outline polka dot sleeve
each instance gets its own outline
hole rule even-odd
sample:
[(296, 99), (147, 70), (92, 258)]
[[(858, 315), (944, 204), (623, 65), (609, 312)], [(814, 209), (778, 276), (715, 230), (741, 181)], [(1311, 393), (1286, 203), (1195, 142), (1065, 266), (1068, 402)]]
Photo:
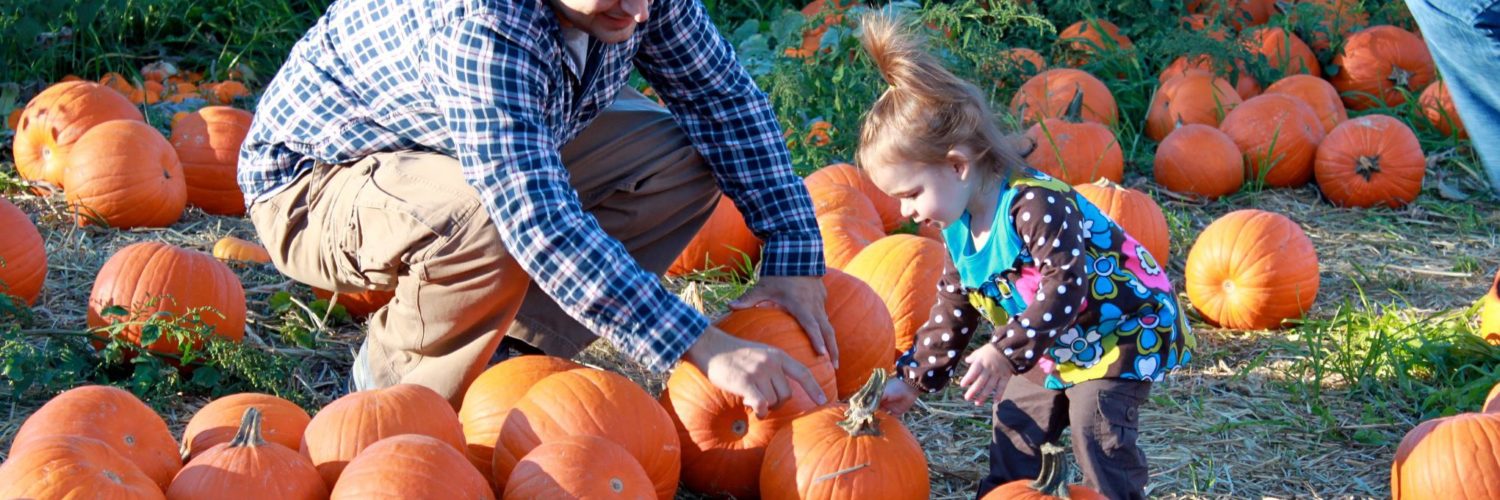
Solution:
[(940, 391), (947, 385), (962, 354), (969, 343), (979, 322), (979, 313), (968, 301), (956, 269), (951, 262), (946, 262), (943, 273), (937, 286), (937, 299), (925, 323), (916, 330), (913, 346), (901, 356), (897, 363), (897, 372), (900, 377), (918, 389), (928, 393)]
[(1087, 252), (1082, 216), (1074, 200), (1074, 194), (1060, 192), (1042, 187), (1025, 187), (1017, 195), (1010, 215), (1015, 228), (1041, 277), (1035, 297), (1025, 297), (1027, 308), (996, 329), (993, 341), (1013, 364), (1017, 373), (1028, 371), (1075, 321), (1083, 308), (1086, 295), (1085, 281)]

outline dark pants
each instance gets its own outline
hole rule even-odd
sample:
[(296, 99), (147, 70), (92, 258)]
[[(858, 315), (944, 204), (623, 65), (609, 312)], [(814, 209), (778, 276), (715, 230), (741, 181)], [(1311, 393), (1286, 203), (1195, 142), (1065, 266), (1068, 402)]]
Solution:
[(1001, 484), (1016, 480), (1037, 478), (1041, 467), (1039, 447), (1044, 443), (1057, 441), (1065, 428), (1071, 427), (1073, 450), (1087, 487), (1097, 490), (1112, 499), (1143, 499), (1148, 477), (1146, 456), (1137, 445), (1139, 408), (1150, 392), (1151, 383), (1116, 379), (1103, 379), (1080, 383), (1061, 391), (1048, 390), (1022, 377), (1011, 377), (1001, 399), (995, 403), (993, 421), (994, 428), (990, 451), (990, 473), (979, 484), (978, 497)]

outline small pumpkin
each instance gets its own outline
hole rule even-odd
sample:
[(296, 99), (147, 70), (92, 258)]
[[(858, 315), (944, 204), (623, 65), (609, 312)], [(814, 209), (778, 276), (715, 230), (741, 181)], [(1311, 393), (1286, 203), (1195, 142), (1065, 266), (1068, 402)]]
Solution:
[(1439, 80), (1431, 84), (1424, 90), (1419, 98), (1419, 106), (1427, 120), (1440, 132), (1446, 136), (1451, 136), (1455, 134), (1461, 139), (1469, 138), (1465, 127), (1444, 81)]
[(266, 498), (318, 500), (327, 497), (328, 489), (310, 460), (293, 449), (277, 442), (265, 440), (262, 435), (262, 415), (258, 407), (250, 406), (243, 413), (242, 419), (231, 440), (208, 449), (190, 462), (176, 475), (166, 493), (172, 499), (243, 499)]
[(468, 459), (492, 485), (504, 485), (492, 478), (494, 446), (499, 435), (507, 413), (535, 383), (555, 373), (583, 367), (566, 359), (542, 355), (526, 355), (510, 358), (487, 369), (473, 382), (465, 393), (458, 413), (466, 443), (465, 453)]
[(1330, 132), (1339, 124), (1348, 119), (1347, 111), (1336, 89), (1324, 79), (1312, 75), (1298, 74), (1278, 80), (1264, 91), (1268, 94), (1284, 94), (1297, 98), (1309, 106), (1318, 117), (1326, 132)]
[(522, 458), (506, 483), (502, 498), (517, 500), (552, 498), (594, 498), (657, 499), (653, 484), (634, 457), (614, 442), (595, 436), (581, 435), (564, 437), (540, 445)]
[(1214, 199), (1237, 192), (1242, 186), (1245, 179), (1243, 157), (1234, 141), (1217, 128), (1199, 124), (1188, 124), (1171, 131), (1157, 148), (1153, 169), (1154, 177), (1158, 184), (1171, 191)]
[(1245, 32), (1241, 36), (1241, 45), (1254, 56), (1262, 58), (1282, 75), (1303, 74), (1318, 76), (1322, 74), (1320, 64), (1311, 49), (1301, 38), (1280, 26), (1261, 26)]
[(1089, 184), (1081, 184), (1074, 187), (1076, 191), (1087, 199), (1108, 217), (1122, 227), (1126, 233), (1138, 241), (1159, 264), (1169, 261), (1170, 233), (1165, 216), (1156, 202), (1147, 194), (1104, 179)]
[(1173, 78), (1160, 86), (1155, 94), (1148, 113), (1146, 131), (1154, 140), (1161, 141), (1180, 124), (1202, 124), (1217, 127), (1226, 114), (1241, 103), (1242, 99), (1228, 81), (1205, 72), (1191, 72)]
[(187, 201), (214, 215), (241, 216), (245, 214), (245, 201), (236, 179), (239, 150), (249, 130), (253, 115), (247, 111), (223, 106), (208, 106), (188, 114), (183, 119), (172, 122), (171, 143), (180, 159), (187, 187)]
[(917, 329), (926, 322), (936, 299), (935, 291), (945, 263), (949, 258), (942, 243), (916, 235), (896, 234), (878, 240), (861, 251), (843, 270), (868, 284), (881, 298), (894, 322), (895, 346), (892, 359), (911, 348)]
[(271, 257), (265, 247), (256, 242), (229, 236), (226, 236), (217, 241), (212, 250), (212, 254), (215, 258), (228, 262), (232, 261), (258, 263), (271, 263)]
[(1241, 209), (1220, 217), (1201, 232), (1188, 255), (1185, 268), (1186, 288), (1190, 301), (1210, 323), (1232, 329), (1270, 329), (1280, 327), (1284, 321), (1303, 317), (1315, 302), (1319, 285), (1319, 270), (1317, 254), (1311, 241), (1297, 224), (1283, 215), (1255, 209)]
[(1080, 107), (1086, 97), (1081, 93), (1076, 95), (1063, 119), (1048, 118), (1030, 128), (1025, 134), (1036, 146), (1025, 159), (1031, 166), (1051, 176), (1070, 184), (1082, 184), (1102, 178), (1118, 182), (1123, 181), (1124, 165), (1123, 153), (1113, 132), (1107, 127), (1098, 123), (1081, 121), (1079, 113)]
[(894, 350), (894, 323), (879, 294), (862, 280), (837, 269), (829, 269), (822, 278), (826, 293), (825, 310), (834, 329), (839, 350), (839, 364), (834, 368), (837, 391), (836, 398), (830, 393), (830, 399), (847, 400), (862, 386), (874, 369), (893, 369), (890, 353)]
[(236, 99), (248, 97), (251, 95), (247, 87), (242, 82), (231, 80), (227, 80), (219, 83), (202, 85), (201, 88), (208, 92), (209, 100), (210, 104), (227, 105), (232, 104)]
[(74, 81), (52, 85), (29, 101), (16, 124), (13, 150), (17, 172), (25, 179), (44, 181), (58, 187), (64, 187), (66, 168), (71, 160), (71, 152), (76, 141), (94, 126), (113, 120), (127, 120), (144, 121), (142, 113), (126, 99), (107, 87), (92, 82)]
[(1426, 159), (1416, 135), (1401, 121), (1386, 115), (1366, 115), (1346, 121), (1334, 129), (1316, 150), (1315, 173), (1317, 183), (1326, 198), (1337, 205), (1349, 207), (1370, 207), (1380, 205), (1396, 208), (1409, 204), (1419, 194), (1425, 173)]
[(1045, 443), (1040, 446), (1042, 466), (1039, 475), (1035, 480), (1016, 480), (998, 486), (984, 495), (980, 500), (1048, 500), (1061, 499), (1084, 500), (1104, 500), (1108, 498), (1096, 491), (1080, 485), (1068, 485), (1069, 475), (1064, 448), (1054, 443)]
[(310, 417), (304, 409), (289, 401), (272, 395), (256, 393), (239, 393), (215, 399), (195, 412), (185, 427), (180, 451), (185, 462), (214, 446), (234, 440), (248, 410), (255, 409), (257, 413), (257, 439), (267, 440), (293, 450), (298, 449)]
[[(238, 277), (228, 266), (204, 253), (154, 241), (147, 241), (129, 245), (111, 256), (97, 274), (90, 297), (87, 322), (93, 328), (103, 327), (121, 318), (102, 316), (105, 309), (116, 305), (124, 307), (134, 315), (148, 315), (164, 311), (180, 317), (190, 309), (210, 308), (199, 313), (203, 323), (212, 327), (214, 335), (237, 343), (244, 337), (247, 309), (244, 289)], [(179, 354), (179, 348), (171, 339), (162, 338), (144, 347), (165, 354)], [(117, 334), (130, 341), (139, 343), (142, 338), (140, 326), (130, 326)]]
[(141, 121), (115, 120), (97, 125), (87, 131), (74, 143), (65, 175), (65, 198), (80, 227), (101, 222), (115, 228), (164, 227), (176, 222), (180, 218), (187, 201), (186, 184), (179, 158), (171, 145), (158, 131)]
[(1432, 57), (1421, 37), (1395, 26), (1383, 25), (1368, 28), (1349, 36), (1342, 49), (1331, 62), (1340, 69), (1329, 80), (1340, 92), (1347, 107), (1356, 110), (1364, 110), (1379, 106), (1398, 106), (1406, 102), (1406, 97), (1398, 88), (1414, 94), (1421, 91), (1435, 79), (1436, 71)]
[(1078, 55), (1069, 64), (1073, 66), (1081, 66), (1090, 62), (1090, 55), (1100, 51), (1107, 52), (1130, 50), (1134, 48), (1132, 41), (1120, 32), (1120, 28), (1112, 22), (1102, 19), (1084, 19), (1069, 26), (1059, 33), (1059, 42), (1063, 43), (1066, 48)]
[(34, 304), (43, 287), (48, 270), (47, 265), (48, 259), (44, 241), (36, 226), (24, 212), (4, 197), (0, 197), (0, 231), (8, 236), (0, 239), (0, 293), (17, 297), (27, 304)]
[(304, 432), (299, 451), (311, 460), (326, 484), (337, 494), (341, 476), (350, 463), (377, 442), (390, 437), (405, 434), (418, 434), (431, 437), (454, 451), (460, 467), (448, 467), (450, 474), (460, 474), (453, 469), (472, 471), (482, 484), (484, 477), (463, 459), (464, 437), (457, 415), (446, 399), (431, 389), (416, 384), (398, 384), (386, 388), (353, 392), (329, 403), (311, 419)]
[(1112, 126), (1118, 121), (1118, 109), (1114, 96), (1103, 82), (1089, 73), (1071, 68), (1054, 68), (1038, 74), (1025, 82), (1017, 91), (1010, 103), (1011, 112), (1022, 118), (1024, 124), (1035, 124), (1047, 118), (1060, 118), (1065, 115), (1078, 94), (1082, 93), (1083, 97), (1079, 115), (1082, 120)]
[[(165, 489), (182, 466), (177, 444), (163, 419), (130, 392), (111, 386), (88, 385), (68, 390), (52, 398), (24, 421), (15, 436), (8, 454), (13, 460), (29, 453), (31, 445), (53, 436), (68, 436), (96, 439), (133, 464), (160, 489)], [(118, 467), (111, 464), (109, 469), (122, 476), (126, 473)], [(5, 482), (0, 482), (0, 488), (4, 488)]]
[[(469, 465), (459, 450), (453, 447), (452, 443), (423, 434), (400, 434), (384, 438), (370, 445), (349, 461), (329, 498), (336, 499), (399, 498), (470, 499), (488, 500), (494, 498), (494, 493), (483, 477)], [(449, 406), (439, 398), (439, 406)]]
[(116, 72), (110, 72), (101, 77), (98, 83), (107, 87), (113, 90), (123, 97), (127, 98), (130, 103), (136, 105), (143, 104), (145, 97), (145, 93), (141, 87), (135, 84), (129, 79), (122, 75)]
[[(314, 287), (313, 291), (316, 298), (330, 301), (342, 305), (351, 316), (357, 319), (363, 319), (381, 309), (395, 297), (395, 290), (366, 290), (358, 292), (345, 292), (335, 294), (327, 290)], [(336, 301), (332, 299), (337, 295)]]
[(1266, 185), (1274, 187), (1296, 187), (1306, 184), (1313, 176), (1313, 162), (1318, 146), (1324, 138), (1323, 126), (1314, 111), (1299, 99), (1283, 94), (1264, 94), (1247, 100), (1228, 114), (1219, 128), (1234, 141), (1246, 158), (1248, 180), (1263, 179)]
[(123, 455), (97, 439), (76, 435), (58, 434), (34, 440), (22, 454), (11, 453), (8, 460), (0, 465), (0, 498), (64, 499), (79, 498), (105, 498), (127, 500), (164, 499), (161, 487)]
[(667, 271), (666, 276), (681, 276), (722, 267), (731, 274), (742, 275), (749, 272), (759, 260), (762, 243), (751, 231), (738, 208), (727, 196), (722, 196), (709, 219), (678, 256)]

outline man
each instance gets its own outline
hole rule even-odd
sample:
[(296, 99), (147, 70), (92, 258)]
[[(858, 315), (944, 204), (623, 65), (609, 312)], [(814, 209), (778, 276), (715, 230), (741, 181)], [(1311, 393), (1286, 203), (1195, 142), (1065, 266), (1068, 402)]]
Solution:
[[(395, 299), (369, 319), (369, 332), (353, 365), (353, 384), (360, 389), (415, 382), (432, 388), (456, 403), (504, 338), (520, 352), (534, 348), (568, 358), (591, 343), (595, 331), (648, 368), (663, 372), (680, 359), (699, 366), (717, 386), (741, 396), (759, 414), (791, 397), (787, 376), (820, 401), (824, 398), (806, 368), (779, 350), (729, 336), (660, 285), (658, 277), (706, 219), (723, 189), (765, 243), (758, 284), (733, 304), (737, 307), (779, 304), (799, 320), (817, 351), (838, 358), (824, 303), (822, 246), (808, 195), (795, 175), (765, 95), (756, 88), (696, 0), (342, 0), (334, 4), (296, 46), (262, 97), (254, 123), (241, 151), (239, 180), (253, 221), (277, 268), (299, 282), (342, 291), (394, 289)], [(632, 67), (645, 77), (672, 109), (670, 114), (625, 86)]]

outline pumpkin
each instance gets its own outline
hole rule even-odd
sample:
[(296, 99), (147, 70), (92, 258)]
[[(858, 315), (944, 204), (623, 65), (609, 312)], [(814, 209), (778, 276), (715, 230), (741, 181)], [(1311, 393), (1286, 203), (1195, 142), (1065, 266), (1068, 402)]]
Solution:
[(916, 330), (925, 323), (936, 300), (935, 291), (945, 263), (949, 258), (942, 243), (921, 236), (898, 234), (879, 239), (863, 250), (842, 270), (868, 284), (882, 299), (894, 323), (895, 347), (892, 359), (909, 350), (914, 341)]
[(885, 236), (877, 224), (858, 216), (847, 214), (830, 214), (816, 218), (824, 245), (825, 262), (829, 268), (842, 269), (860, 252), (871, 243)]
[(1497, 272), (1493, 285), (1482, 300), (1481, 311), (1480, 334), (1490, 345), (1500, 345), (1500, 272)]
[(37, 439), (21, 454), (12, 453), (7, 461), (0, 465), (0, 498), (64, 499), (81, 498), (138, 499), (164, 499), (161, 487), (124, 456), (101, 441), (84, 436), (60, 434)]
[(1036, 145), (1026, 159), (1031, 166), (1069, 184), (1080, 184), (1103, 178), (1119, 182), (1123, 180), (1124, 164), (1123, 153), (1113, 132), (1107, 127), (1098, 123), (1080, 121), (1079, 110), (1085, 97), (1081, 94), (1076, 94), (1064, 119), (1049, 118), (1031, 127), (1025, 135)]
[(806, 332), (792, 315), (781, 308), (767, 307), (753, 307), (732, 311), (714, 323), (716, 327), (736, 337), (768, 345), (780, 349), (807, 368), (825, 395), (831, 399), (838, 391), (836, 373), (827, 357), (818, 355), (814, 350)]
[(1199, 124), (1190, 124), (1177, 128), (1166, 137), (1157, 148), (1153, 169), (1156, 182), (1170, 191), (1214, 199), (1237, 192), (1241, 187), (1245, 179), (1243, 157), (1234, 141), (1217, 128)]
[[(382, 308), (394, 298), (395, 290), (368, 290), (357, 292), (334, 293), (320, 288), (313, 288), (314, 295), (318, 299), (329, 300), (343, 306), (352, 317), (361, 319), (369, 316)], [(336, 294), (337, 300), (332, 300)]]
[(1399, 447), (1392, 468), (1392, 491), (1394, 499), (1438, 498), (1492, 498), (1500, 493), (1500, 415), (1481, 413), (1465, 413), (1442, 419), (1425, 429), (1420, 426)]
[(1186, 288), (1190, 301), (1210, 323), (1232, 329), (1268, 329), (1280, 327), (1283, 321), (1302, 317), (1315, 302), (1319, 285), (1319, 269), (1317, 255), (1311, 241), (1297, 224), (1283, 215), (1255, 209), (1241, 209), (1220, 217), (1201, 232), (1188, 255), (1185, 268)]
[(217, 241), (212, 250), (212, 255), (216, 258), (226, 262), (233, 261), (260, 263), (271, 263), (271, 258), (265, 247), (256, 242), (233, 237), (227, 236)]
[(128, 100), (106, 87), (92, 82), (74, 81), (52, 85), (29, 101), (16, 124), (13, 150), (16, 170), (24, 179), (44, 181), (58, 187), (64, 187), (66, 168), (72, 157), (71, 153), (77, 140), (94, 126), (113, 120), (127, 120), (144, 121), (143, 115)]
[(1090, 184), (1082, 184), (1075, 186), (1075, 190), (1103, 212), (1110, 219), (1122, 227), (1128, 235), (1136, 239), (1138, 243), (1146, 248), (1159, 264), (1169, 261), (1170, 234), (1165, 216), (1150, 195), (1103, 179)]
[(1266, 185), (1274, 187), (1296, 187), (1306, 184), (1313, 176), (1313, 160), (1318, 146), (1324, 137), (1323, 127), (1315, 112), (1300, 100), (1283, 94), (1264, 94), (1247, 100), (1228, 114), (1220, 125), (1220, 129), (1235, 142), (1246, 159), (1247, 172), (1250, 180), (1263, 180)]
[[(16, 434), (8, 455), (14, 460), (27, 454), (31, 445), (51, 436), (68, 436), (96, 439), (133, 464), (159, 488), (165, 489), (182, 465), (177, 449), (177, 444), (163, 419), (130, 392), (110, 386), (87, 385), (68, 390), (54, 397), (25, 420)], [(121, 469), (110, 464), (110, 470), (123, 474)], [(0, 482), (0, 489), (8, 483)]]
[(37, 228), (23, 211), (5, 198), (0, 197), (0, 231), (8, 236), (0, 239), (0, 293), (17, 297), (27, 304), (34, 304), (43, 287), (48, 270), (47, 265), (48, 259), (44, 241)]
[(1367, 115), (1346, 121), (1334, 129), (1317, 149), (1315, 172), (1317, 183), (1326, 198), (1337, 205), (1349, 207), (1369, 207), (1380, 205), (1396, 208), (1404, 206), (1414, 200), (1420, 192), (1426, 165), (1426, 159), (1416, 135), (1401, 121), (1386, 115)]
[(213, 84), (207, 84), (200, 87), (208, 92), (209, 102), (213, 104), (227, 105), (233, 103), (235, 99), (242, 98), (250, 96), (250, 92), (242, 83), (233, 80), (229, 80)]
[(74, 143), (65, 175), (65, 198), (79, 226), (102, 223), (114, 228), (151, 227), (166, 227), (179, 219), (186, 204), (186, 185), (177, 153), (162, 135), (147, 123), (131, 120), (115, 120), (97, 125), (86, 132)]
[(1321, 75), (1321, 67), (1310, 47), (1298, 36), (1279, 26), (1261, 26), (1241, 34), (1241, 45), (1255, 57), (1262, 58), (1282, 75), (1298, 74)]
[[(831, 26), (843, 23), (844, 19), (843, 13), (853, 6), (859, 3), (855, 0), (813, 0), (801, 10), (803, 17), (810, 22), (815, 21), (821, 17), (822, 21), (815, 26), (808, 28), (804, 33), (800, 53), (807, 57), (815, 53), (821, 45), (822, 38)], [(831, 2), (832, 8), (828, 8)]]
[(1228, 81), (1205, 72), (1192, 72), (1174, 78), (1161, 85), (1155, 94), (1147, 118), (1146, 133), (1156, 141), (1161, 141), (1180, 124), (1202, 124), (1217, 127), (1227, 113), (1243, 101)]
[(595, 369), (576, 369), (553, 374), (537, 382), (505, 417), (495, 448), (493, 478), (510, 478), (518, 461), (538, 445), (566, 436), (593, 435), (609, 439), (620, 445), (636, 458), (652, 481), (659, 498), (671, 498), (677, 490), (682, 463), (678, 437), (667, 411), (637, 384), (619, 374)]
[(1259, 82), (1249, 72), (1242, 60), (1237, 60), (1232, 68), (1226, 64), (1220, 64), (1213, 57), (1206, 54), (1190, 56), (1183, 56), (1176, 59), (1161, 72), (1158, 77), (1158, 82), (1164, 84), (1173, 78), (1194, 72), (1207, 72), (1226, 79), (1233, 79), (1235, 89), (1243, 101), (1249, 99), (1261, 93), (1262, 88)]
[[(463, 499), (494, 499), (494, 493), (483, 477), (469, 465), (459, 450), (446, 441), (422, 434), (400, 434), (385, 438), (368, 446), (349, 462), (337, 484), (332, 489), (330, 499), (406, 498)], [(439, 396), (437, 403), (444, 408), (449, 407)]]
[(817, 185), (828, 184), (844, 185), (855, 189), (864, 194), (879, 215), (879, 221), (883, 232), (895, 231), (906, 219), (902, 216), (899, 201), (881, 191), (873, 183), (865, 172), (848, 163), (835, 163), (820, 169), (808, 175), (804, 181), (805, 185), (811, 190)]
[(1118, 120), (1118, 110), (1114, 96), (1101, 80), (1086, 72), (1070, 68), (1055, 68), (1038, 74), (1025, 82), (1017, 91), (1010, 103), (1011, 112), (1022, 118), (1024, 124), (1030, 125), (1048, 118), (1060, 118), (1064, 116), (1079, 93), (1084, 94), (1079, 116), (1082, 120), (1113, 126)]
[(1406, 102), (1406, 97), (1399, 89), (1416, 94), (1435, 79), (1436, 71), (1432, 57), (1421, 37), (1395, 26), (1383, 25), (1368, 28), (1349, 36), (1342, 49), (1334, 58), (1331, 64), (1340, 68), (1329, 80), (1340, 92), (1346, 105), (1351, 109), (1364, 110), (1379, 106), (1398, 106)]
[(1001, 51), (996, 59), (998, 63), (997, 69), (1005, 76), (996, 81), (997, 88), (1004, 88), (1014, 84), (1016, 80), (1010, 80), (1011, 77), (1028, 78), (1047, 69), (1047, 63), (1040, 53), (1029, 48), (1016, 47)]
[(1496, 403), (1500, 400), (1500, 384), (1496, 384), (1487, 394), (1486, 398), (1481, 410), (1484, 413), (1493, 413), (1500, 412), (1500, 403)]
[(18, 128), (24, 107), (18, 107), (11, 110), (6, 119), (6, 127), (11, 130), (15, 130)]
[(980, 500), (1046, 500), (1061, 499), (1084, 500), (1106, 500), (1107, 497), (1096, 491), (1080, 485), (1068, 485), (1069, 475), (1064, 448), (1054, 443), (1045, 443), (1040, 446), (1042, 466), (1038, 476), (1035, 480), (1018, 480), (999, 485), (984, 495)]
[(527, 355), (510, 358), (486, 369), (470, 386), (464, 395), (458, 414), (461, 423), (466, 445), (465, 452), (468, 459), (492, 485), (501, 484), (492, 477), (494, 446), (503, 425), (505, 416), (535, 383), (552, 374), (583, 367), (566, 359), (542, 355)]
[(829, 399), (846, 400), (860, 388), (874, 369), (889, 369), (893, 367), (890, 356), (894, 349), (894, 323), (880, 296), (864, 281), (837, 269), (829, 269), (822, 279), (827, 294), (825, 310), (834, 329), (839, 350), (839, 362), (835, 369), (837, 395)]
[(595, 436), (582, 435), (564, 437), (540, 445), (520, 460), (506, 483), (502, 498), (518, 500), (553, 498), (602, 498), (649, 499), (657, 498), (653, 484), (634, 457), (614, 442)]
[(253, 115), (247, 111), (223, 106), (210, 106), (199, 109), (172, 124), (171, 143), (180, 159), (187, 187), (187, 201), (211, 214), (231, 216), (245, 215), (245, 202), (236, 178), (239, 149), (249, 130)]
[(293, 450), (300, 448), (300, 443), (310, 418), (306, 411), (292, 402), (272, 395), (256, 393), (239, 393), (215, 399), (195, 412), (184, 429), (180, 452), (184, 461), (188, 461), (212, 447), (235, 439), (247, 411), (253, 408), (257, 413), (257, 440), (265, 440)]
[(328, 497), (328, 488), (309, 459), (281, 443), (265, 440), (262, 435), (262, 413), (255, 407), (250, 405), (245, 411), (240, 424), (231, 440), (208, 449), (187, 464), (175, 477), (166, 493), (172, 499), (206, 499), (265, 498), (317, 500)]
[[(412, 384), (398, 384), (387, 388), (352, 392), (328, 404), (311, 419), (304, 432), (299, 451), (311, 460), (326, 484), (336, 492), (340, 477), (351, 461), (382, 439), (403, 434), (418, 434), (435, 438), (443, 444), (452, 448), (462, 466), (449, 468), (448, 472), (458, 474), (457, 468), (473, 471), (473, 467), (463, 460), (464, 434), (456, 414), (446, 399), (428, 387)], [(482, 483), (483, 477), (474, 471)]]
[[(237, 343), (244, 337), (247, 309), (244, 289), (237, 276), (228, 266), (204, 253), (154, 241), (131, 244), (112, 255), (98, 272), (90, 295), (87, 322), (91, 328), (103, 327), (121, 318), (102, 316), (104, 309), (117, 305), (124, 307), (135, 317), (139, 315), (143, 317), (162, 312), (182, 317), (190, 309), (210, 308), (200, 313), (202, 323), (211, 327), (214, 335)], [(156, 352), (172, 355), (179, 354), (178, 344), (164, 337), (144, 347)], [(120, 330), (119, 335), (132, 342), (140, 343), (142, 331), (138, 325)]]
[(1347, 111), (1336, 89), (1324, 79), (1312, 75), (1299, 74), (1286, 77), (1274, 83), (1264, 91), (1268, 94), (1285, 94), (1298, 99), (1309, 106), (1318, 117), (1326, 132), (1330, 132), (1339, 124), (1348, 119)]
[(128, 99), (131, 104), (142, 104), (145, 98), (145, 94), (142, 88), (134, 84), (126, 77), (116, 72), (110, 72), (101, 77), (99, 84), (103, 85), (113, 90), (122, 96)]
[(1350, 32), (1352, 28), (1369, 24), (1369, 15), (1360, 9), (1359, 0), (1300, 0), (1287, 11), (1288, 24), (1292, 26), (1303, 26), (1300, 17), (1306, 14), (1316, 15), (1316, 23), (1322, 29), (1309, 29), (1307, 41), (1313, 50), (1324, 51), (1330, 49), (1332, 45), (1331, 33), (1343, 34)]
[(759, 260), (762, 243), (751, 231), (738, 208), (727, 196), (723, 196), (704, 225), (683, 250), (668, 269), (666, 276), (681, 276), (723, 267), (733, 275), (747, 275)]
[(1129, 38), (1120, 33), (1119, 27), (1110, 21), (1101, 19), (1085, 19), (1069, 26), (1059, 33), (1059, 41), (1063, 43), (1065, 47), (1078, 55), (1069, 62), (1071, 66), (1081, 66), (1089, 62), (1089, 56), (1097, 51), (1108, 52), (1133, 49), (1134, 45)]
[[(1275, 12), (1275, 0), (1185, 0), (1185, 7), (1188, 12), (1205, 14), (1212, 18), (1222, 19), (1237, 30), (1247, 27), (1265, 24)], [(1233, 10), (1229, 12), (1222, 12), (1222, 8), (1228, 5), (1233, 5)]]
[(840, 184), (824, 183), (807, 183), (806, 187), (812, 200), (815, 215), (819, 217), (832, 214), (845, 214), (877, 224), (882, 224), (880, 216), (874, 206), (862, 192), (856, 188)]
[(922, 447), (898, 419), (878, 408), (887, 378), (885, 370), (877, 370), (848, 404), (831, 404), (795, 419), (774, 436), (767, 448), (760, 473), (761, 497), (768, 500), (824, 498), (928, 499), (930, 494), (928, 467)]
[(179, 71), (175, 64), (166, 61), (158, 60), (143, 66), (140, 70), (143, 77), (149, 80), (160, 82), (167, 81), (168, 79), (177, 75)]
[(1445, 82), (1440, 80), (1433, 83), (1426, 88), (1419, 97), (1419, 106), (1427, 120), (1440, 132), (1446, 136), (1452, 136), (1456, 132), (1460, 139), (1467, 139), (1468, 135), (1461, 118), (1457, 111)]
[[(1405, 434), (1399, 443), (1391, 467), (1391, 490), (1393, 499), (1399, 499), (1403, 498), (1401, 491), (1401, 476), (1400, 472), (1414, 449), (1425, 438), (1439, 425), (1451, 417), (1440, 417), (1421, 422)], [(1418, 495), (1408, 495), (1404, 497), (1409, 499)]]

